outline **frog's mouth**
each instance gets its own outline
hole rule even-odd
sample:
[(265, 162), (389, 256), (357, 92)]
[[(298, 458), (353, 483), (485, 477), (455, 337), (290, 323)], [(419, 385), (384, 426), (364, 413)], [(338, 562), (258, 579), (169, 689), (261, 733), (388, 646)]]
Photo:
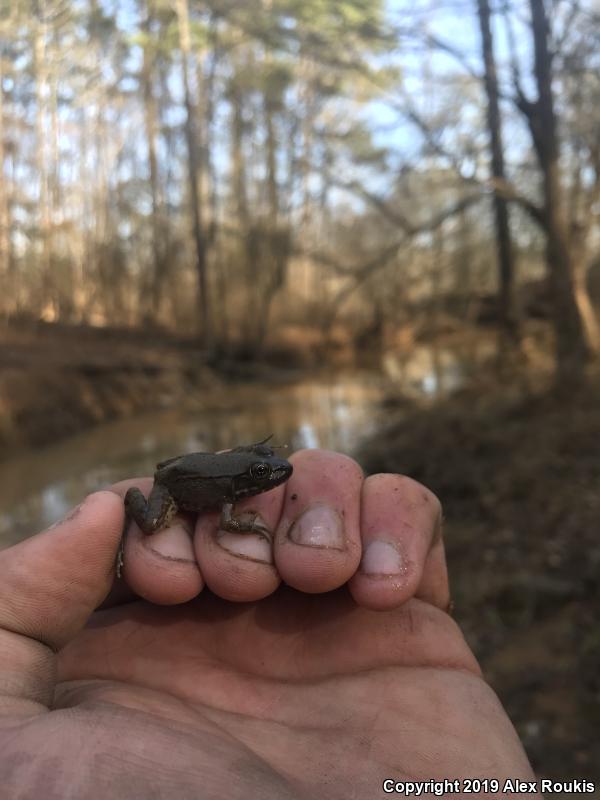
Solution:
[(284, 462), (272, 467), (270, 474), (262, 480), (258, 479), (251, 485), (247, 485), (235, 490), (235, 495), (236, 499), (255, 495), (280, 485), (290, 477), (293, 471), (292, 465), (288, 462)]
[(292, 465), (288, 463), (277, 467), (272, 470), (271, 475), (269, 481), (273, 483), (273, 485), (279, 485), (287, 480), (291, 475), (293, 471)]

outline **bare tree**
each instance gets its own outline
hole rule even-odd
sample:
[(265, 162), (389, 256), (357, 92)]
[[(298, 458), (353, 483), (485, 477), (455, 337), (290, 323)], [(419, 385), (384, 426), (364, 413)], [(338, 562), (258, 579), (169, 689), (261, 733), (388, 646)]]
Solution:
[(573, 244), (564, 202), (564, 193), (561, 179), (560, 146), (553, 88), (553, 55), (550, 44), (550, 25), (543, 0), (530, 0), (531, 22), (534, 57), (534, 74), (538, 96), (533, 100), (528, 99), (521, 83), (518, 70), (514, 69), (517, 104), (527, 120), (542, 178), (543, 207), (540, 220), (546, 237), (546, 254), (554, 311), (554, 319), (559, 375), (566, 377), (579, 376), (589, 353), (600, 351), (600, 332), (585, 284), (585, 265), (576, 258), (577, 250)]
[(155, 318), (160, 314), (162, 291), (165, 283), (167, 264), (167, 249), (164, 237), (166, 233), (160, 200), (157, 152), (158, 113), (154, 87), (155, 43), (153, 39), (154, 5), (152, 0), (146, 0), (145, 6), (141, 8), (143, 14), (142, 27), (144, 35), (141, 77), (149, 176), (151, 199), (152, 260), (153, 264), (151, 288), (152, 313)]
[(212, 327), (209, 315), (209, 305), (207, 271), (207, 246), (202, 217), (200, 184), (201, 178), (201, 167), (199, 155), (197, 127), (195, 123), (195, 110), (190, 82), (191, 41), (188, 0), (176, 0), (176, 10), (179, 28), (179, 41), (181, 52), (181, 64), (184, 93), (185, 117), (184, 126), (188, 160), (188, 173), (193, 235), (195, 248), (199, 314), (199, 331), (201, 340), (206, 348), (210, 349), (212, 345)]
[[(8, 283), (12, 261), (11, 254), (10, 221), (9, 190), (8, 181), (0, 174), (0, 281)], [(4, 79), (4, 54), (0, 51), (0, 165), (4, 165), (6, 157), (5, 138), (5, 102)]]
[[(491, 155), (491, 170), (494, 183), (505, 181), (504, 151), (503, 146), (498, 84), (490, 19), (490, 6), (488, 0), (477, 0), (478, 15), (481, 34), (482, 54), (484, 69), (484, 82), (487, 99), (487, 121)], [(511, 339), (518, 339), (518, 311), (516, 307), (515, 286), (515, 262), (510, 230), (508, 204), (506, 199), (495, 189), (493, 198), (499, 273), (499, 316), (506, 332)]]

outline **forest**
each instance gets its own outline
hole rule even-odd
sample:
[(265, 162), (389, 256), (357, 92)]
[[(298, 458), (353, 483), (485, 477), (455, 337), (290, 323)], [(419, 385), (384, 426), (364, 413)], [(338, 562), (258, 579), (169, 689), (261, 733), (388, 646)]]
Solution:
[(600, 778), (600, 637), (598, 633), (600, 369), (600, 6), (590, 0), (0, 0), (0, 543), (5, 546), (51, 524), (90, 491), (133, 474), (149, 474), (156, 462), (184, 449), (220, 450), (269, 435), (293, 449), (320, 447), (348, 452), (368, 473), (406, 473), (435, 491), (444, 505), (446, 546), (458, 622), (511, 717), (535, 769), (544, 776)]
[(430, 329), (446, 310), (461, 320), (491, 314), (509, 343), (520, 341), (523, 320), (541, 304), (550, 323), (558, 369), (574, 372), (600, 347), (598, 325), (590, 298), (590, 271), (598, 250), (600, 148), (598, 118), (600, 52), (598, 14), (592, 2), (531, 3), (403, 2), (261, 0), (212, 2), (22, 2), (10, 0), (3, 7), (0, 112), (0, 303), (3, 317), (118, 326), (153, 326), (198, 337), (204, 350), (221, 352), (237, 345), (258, 354), (267, 342), (286, 341), (290, 328), (318, 327), (325, 335), (339, 321), (354, 343), (368, 333), (396, 332), (408, 322)]

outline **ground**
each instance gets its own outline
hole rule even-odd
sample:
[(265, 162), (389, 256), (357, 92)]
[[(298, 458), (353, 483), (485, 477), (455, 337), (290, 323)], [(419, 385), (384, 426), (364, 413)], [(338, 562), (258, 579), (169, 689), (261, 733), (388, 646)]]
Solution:
[(6, 458), (23, 447), (46, 444), (103, 422), (172, 405), (185, 399), (189, 390), (201, 385), (206, 392), (219, 380), (206, 364), (202, 353), (193, 341), (184, 341), (160, 332), (94, 328), (27, 321), (0, 326), (0, 458)]

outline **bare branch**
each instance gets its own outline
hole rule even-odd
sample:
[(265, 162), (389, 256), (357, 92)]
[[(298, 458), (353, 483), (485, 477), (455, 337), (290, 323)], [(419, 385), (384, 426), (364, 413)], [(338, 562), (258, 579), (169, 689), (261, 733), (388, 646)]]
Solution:
[(528, 99), (524, 91), (516, 44), (516, 37), (510, 15), (510, 4), (505, 0), (502, 4), (502, 15), (504, 20), (506, 31), (513, 84), (515, 95), (512, 99), (515, 105), (528, 117), (533, 110), (535, 102)]
[(392, 208), (387, 204), (385, 199), (371, 192), (357, 181), (344, 181), (337, 179), (330, 175), (326, 176), (332, 185), (350, 192), (359, 196), (366, 201), (378, 211), (390, 222), (405, 232), (407, 236), (412, 236), (416, 231), (414, 227), (410, 222), (398, 209)]
[(507, 181), (491, 180), (481, 181), (473, 175), (464, 175), (454, 155), (441, 146), (434, 136), (426, 121), (412, 109), (407, 114), (408, 118), (416, 124), (421, 132), (425, 135), (428, 142), (437, 153), (447, 159), (451, 163), (457, 174), (467, 185), (479, 186), (484, 190), (490, 190), (495, 192), (505, 199), (515, 203), (521, 207), (534, 219), (536, 223), (543, 226), (544, 222), (543, 210), (527, 197), (519, 192), (514, 185)]
[(508, 201), (513, 202), (527, 212), (527, 213), (539, 226), (544, 227), (546, 221), (544, 209), (519, 192), (513, 184), (508, 181), (496, 178), (492, 178), (487, 182), (491, 190), (495, 192), (501, 197)]
[(554, 55), (561, 54), (565, 45), (568, 40), (571, 31), (577, 19), (581, 14), (582, 10), (579, 0), (572, 0), (568, 15), (564, 24), (561, 36), (555, 39), (553, 45), (553, 51)]
[(425, 222), (417, 226), (411, 226), (410, 231), (406, 231), (404, 235), (385, 248), (363, 264), (349, 267), (342, 264), (336, 259), (326, 254), (304, 250), (296, 247), (294, 251), (296, 255), (301, 255), (323, 265), (334, 269), (338, 275), (352, 277), (357, 286), (375, 272), (384, 267), (398, 252), (401, 248), (406, 247), (410, 240), (420, 234), (433, 232), (449, 219), (461, 213), (471, 206), (481, 201), (483, 195), (480, 193), (465, 196)]
[(426, 44), (432, 46), (445, 53), (453, 57), (472, 78), (479, 82), (482, 80), (482, 74), (477, 71), (469, 62), (465, 56), (464, 51), (455, 47), (450, 43), (430, 33), (426, 33), (423, 37)]

